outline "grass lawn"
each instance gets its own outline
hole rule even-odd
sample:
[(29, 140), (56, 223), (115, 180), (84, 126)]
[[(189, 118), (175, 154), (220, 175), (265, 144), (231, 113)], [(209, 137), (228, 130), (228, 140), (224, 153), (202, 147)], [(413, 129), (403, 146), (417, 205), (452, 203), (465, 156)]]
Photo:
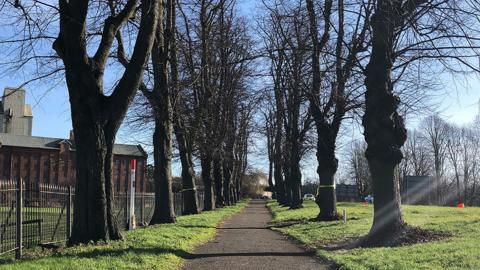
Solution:
[[(404, 218), (409, 224), (439, 231), (450, 232), (453, 236), (445, 240), (393, 248), (361, 248), (349, 250), (328, 251), (324, 249), (326, 245), (365, 235), (370, 230), (373, 214), (373, 206), (365, 206), (360, 203), (338, 203), (338, 211), (346, 210), (348, 219), (347, 223), (339, 222), (313, 222), (308, 220), (316, 217), (318, 213), (318, 207), (312, 200), (304, 203), (304, 208), (296, 210), (289, 210), (272, 201), (268, 205), (274, 215), (273, 225), (280, 226), (274, 229), (294, 238), (311, 248), (316, 249), (318, 256), (336, 263), (340, 269), (396, 269), (480, 269), (480, 208), (469, 208), (461, 209), (445, 207), (423, 206), (403, 206)], [(298, 220), (303, 222), (289, 226), (281, 227), (280, 223), (293, 220)]]
[(220, 222), (241, 210), (246, 206), (246, 202), (242, 202), (234, 206), (221, 209), (211, 212), (207, 212), (197, 215), (177, 217), (177, 224), (157, 225), (124, 233), (125, 241), (116, 241), (102, 245), (89, 245), (62, 249), (52, 254), (43, 254), (39, 249), (30, 251), (27, 255), (33, 258), (17, 261), (8, 259), (4, 259), (0, 265), (0, 269), (89, 269), (179, 269), (182, 264), (182, 257), (187, 256), (195, 247), (208, 241), (215, 235), (215, 228)]

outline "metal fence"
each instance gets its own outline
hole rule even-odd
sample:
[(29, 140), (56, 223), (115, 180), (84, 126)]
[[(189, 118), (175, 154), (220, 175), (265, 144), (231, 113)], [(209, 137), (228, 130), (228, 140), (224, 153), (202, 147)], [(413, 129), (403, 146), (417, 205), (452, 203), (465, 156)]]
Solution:
[[(66, 241), (70, 235), (73, 212), (73, 205), (74, 189), (70, 187), (35, 183), (23, 183), (20, 179), (16, 181), (0, 181), (0, 255), (15, 251), (18, 258), (21, 254), (23, 248), (59, 243)], [(147, 225), (153, 215), (155, 203), (155, 193), (135, 193), (135, 215), (137, 224), (141, 226)], [(114, 214), (121, 229), (127, 228), (130, 206), (129, 193), (119, 193), (114, 196)], [(174, 193), (174, 200), (175, 214), (179, 216), (183, 214), (183, 193)], [(199, 208), (203, 208), (203, 193), (198, 192)]]
[(336, 187), (336, 192), (337, 200), (343, 202), (350, 202), (359, 201), (359, 197), (357, 185), (339, 184)]

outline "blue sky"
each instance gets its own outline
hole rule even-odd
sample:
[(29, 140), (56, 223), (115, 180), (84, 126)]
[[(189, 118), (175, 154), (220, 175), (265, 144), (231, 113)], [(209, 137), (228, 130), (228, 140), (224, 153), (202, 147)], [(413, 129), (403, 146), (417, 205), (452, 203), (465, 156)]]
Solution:
[[(64, 85), (50, 90), (49, 84), (45, 82), (42, 84), (30, 85), (26, 87), (27, 95), (27, 103), (32, 105), (34, 114), (33, 129), (33, 136), (57, 137), (62, 138), (68, 137), (71, 128), (70, 115), (70, 110), (67, 91)], [(473, 75), (458, 81), (454, 82), (448, 79), (445, 80), (444, 89), (448, 94), (441, 97), (439, 108), (432, 108), (435, 110), (440, 111), (443, 117), (449, 121), (460, 125), (472, 121), (475, 115), (479, 113), (480, 87), (480, 79)], [(0, 75), (0, 89), (9, 86), (16, 87), (26, 80), (21, 73), (9, 73)], [(258, 2), (250, 0), (243, 1), (239, 0), (241, 14), (254, 18), (258, 10), (253, 3)], [(128, 132), (122, 129), (121, 136), (119, 136), (117, 142), (121, 143), (135, 141), (128, 137)], [(253, 161), (257, 163), (257, 167), (266, 168), (265, 158), (255, 157)], [(415, 116), (407, 122), (410, 128), (414, 127), (417, 122)], [(315, 164), (306, 165), (308, 171), (314, 171)], [(174, 170), (178, 172), (178, 165), (176, 165)]]

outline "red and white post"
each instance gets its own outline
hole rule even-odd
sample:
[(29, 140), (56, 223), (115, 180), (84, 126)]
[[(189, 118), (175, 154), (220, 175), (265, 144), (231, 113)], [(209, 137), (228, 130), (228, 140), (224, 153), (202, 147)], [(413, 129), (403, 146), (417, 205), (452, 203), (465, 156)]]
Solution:
[(135, 229), (136, 225), (135, 216), (135, 188), (136, 168), (137, 161), (134, 158), (130, 163), (131, 176), (130, 179), (130, 184), (129, 203), (130, 207), (128, 223), (128, 229), (131, 230)]

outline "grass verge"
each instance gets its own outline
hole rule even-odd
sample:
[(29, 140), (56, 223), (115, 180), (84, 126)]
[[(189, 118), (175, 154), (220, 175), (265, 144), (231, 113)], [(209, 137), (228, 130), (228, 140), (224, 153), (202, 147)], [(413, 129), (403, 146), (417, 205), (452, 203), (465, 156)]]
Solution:
[(311, 221), (318, 213), (318, 207), (313, 201), (307, 201), (302, 209), (292, 210), (280, 206), (274, 202), (269, 202), (268, 205), (274, 216), (272, 223), (273, 229), (298, 240), (310, 248), (316, 249), (318, 256), (336, 263), (340, 269), (353, 269), (357, 270), (368, 269), (465, 269), (480, 269), (480, 250), (478, 246), (480, 242), (480, 208), (473, 207), (461, 209), (446, 207), (424, 206), (403, 206), (404, 218), (408, 224), (451, 234), (450, 238), (444, 240), (392, 248), (360, 248), (349, 250), (326, 250), (327, 246), (367, 234), (372, 223), (373, 209), (371, 205), (365, 206), (360, 203), (338, 203), (338, 211), (346, 210), (348, 220), (346, 224), (342, 221), (334, 222), (319, 222)]
[(243, 201), (234, 206), (223, 208), (216, 211), (206, 212), (196, 215), (178, 217), (176, 224), (157, 225), (133, 231), (125, 232), (125, 241), (115, 241), (102, 245), (89, 245), (60, 249), (54, 252), (44, 253), (39, 249), (30, 251), (26, 259), (16, 261), (7, 259), (0, 265), (0, 269), (18, 270), (23, 269), (119, 269), (179, 269), (182, 264), (183, 258), (187, 258), (193, 249), (214, 237), (217, 225), (227, 218), (240, 211), (246, 206), (247, 202)]

